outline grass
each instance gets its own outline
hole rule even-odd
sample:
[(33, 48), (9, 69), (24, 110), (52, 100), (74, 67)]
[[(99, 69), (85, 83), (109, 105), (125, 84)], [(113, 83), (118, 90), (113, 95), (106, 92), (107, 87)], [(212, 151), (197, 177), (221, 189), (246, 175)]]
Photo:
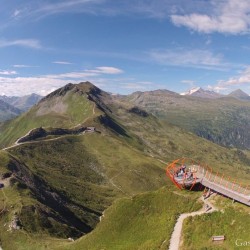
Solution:
[(61, 249), (77, 250), (84, 249), (93, 249), (124, 250), (139, 249), (143, 250), (160, 249), (166, 249), (173, 229), (173, 227), (179, 214), (185, 212), (198, 210), (201, 205), (196, 202), (196, 197), (188, 195), (186, 196), (177, 195), (166, 188), (161, 189), (153, 192), (149, 192), (137, 195), (131, 199), (124, 198), (117, 201), (108, 209), (105, 212), (105, 214), (101, 222), (92, 233), (83, 237), (66, 247), (58, 248)]
[[(0, 233), (0, 245), (3, 249), (8, 250), (23, 250), (46, 249), (53, 249), (64, 242), (61, 238), (60, 242), (58, 239), (51, 237), (44, 233), (39, 232), (39, 234), (33, 233), (31, 234), (24, 230), (14, 230), (10, 231), (8, 226), (14, 215), (15, 214), (21, 214), (23, 207), (36, 204), (37, 202), (28, 194), (27, 190), (23, 190), (14, 185), (15, 186), (4, 188), (0, 193), (1, 206), (5, 202), (5, 209), (0, 215), (0, 224), (1, 228)], [(29, 220), (33, 220), (36, 218), (31, 216)], [(3, 167), (1, 167), (1, 171), (4, 171)], [(1, 154), (1, 161), (3, 158)]]
[[(35, 200), (41, 200), (40, 194), (41, 188), (54, 193), (63, 198), (65, 205), (69, 212), (74, 214), (78, 219), (93, 229), (99, 221), (99, 217), (105, 209), (111, 205), (113, 201), (119, 197), (129, 196), (142, 192), (154, 190), (165, 185), (166, 178), (161, 163), (150, 157), (142, 157), (141, 152), (135, 149), (131, 149), (127, 144), (115, 137), (106, 136), (98, 133), (93, 133), (80, 136), (67, 136), (51, 141), (46, 141), (39, 143), (24, 144), (14, 148), (9, 149), (10, 157), (14, 156), (21, 165), (25, 163), (24, 167), (29, 169), (30, 180), (25, 177), (24, 181), (33, 187), (35, 185), (36, 192), (30, 193), (25, 189), (33, 199), (31, 203), (23, 205), (21, 210), (17, 211), (27, 232), (46, 233), (55, 236), (63, 237), (72, 235), (72, 231), (68, 230), (58, 219), (63, 214), (56, 208), (47, 207), (46, 202), (42, 204)], [(42, 186), (38, 183), (34, 182), (35, 178), (42, 180)], [(47, 217), (56, 218), (51, 221), (47, 219), (45, 214), (49, 214)]]
[[(184, 222), (183, 246), (182, 249), (185, 250), (202, 249), (206, 250), (219, 249), (231, 250), (236, 249), (240, 249), (235, 243), (237, 239), (244, 241), (249, 241), (249, 237), (250, 219), (249, 215), (250, 209), (243, 205), (236, 203), (232, 204), (232, 201), (221, 197), (217, 197), (216, 205), (220, 207), (221, 211), (219, 211), (209, 214), (205, 214), (200, 216), (192, 217), (187, 218)], [(211, 238), (216, 235), (225, 235), (226, 239), (223, 243), (220, 244), (212, 243)], [(241, 247), (244, 249), (249, 249), (246, 247)]]

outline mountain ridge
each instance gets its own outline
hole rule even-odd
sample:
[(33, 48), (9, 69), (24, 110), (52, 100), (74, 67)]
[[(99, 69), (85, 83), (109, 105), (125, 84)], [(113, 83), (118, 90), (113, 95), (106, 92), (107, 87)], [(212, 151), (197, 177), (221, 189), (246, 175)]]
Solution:
[(193, 96), (203, 98), (209, 98), (214, 99), (223, 97), (224, 96), (220, 94), (213, 91), (208, 90), (204, 90), (204, 89), (200, 87), (195, 87), (197, 88), (193, 88), (186, 92), (180, 93), (180, 95), (185, 96)]
[(228, 95), (228, 96), (233, 97), (240, 100), (245, 100), (246, 102), (246, 100), (250, 101), (250, 96), (246, 93), (240, 89), (236, 89), (238, 90), (235, 90), (229, 94)]
[(34, 93), (33, 93), (29, 95), (19, 96), (5, 96), (7, 95), (0, 96), (0, 100), (2, 100), (15, 107), (23, 111), (24, 112), (26, 111), (38, 102), (38, 101), (43, 97)]
[(21, 110), (6, 102), (0, 99), (0, 121), (5, 121), (13, 118), (16, 117), (22, 113), (22, 111)]
[[(38, 249), (43, 249), (47, 241), (42, 236), (46, 238), (55, 237), (56, 247), (50, 249), (88, 249), (90, 245), (96, 250), (104, 247), (98, 236), (100, 217), (105, 220), (109, 217), (107, 208), (113, 207), (114, 213), (119, 203), (118, 213), (109, 218), (116, 218), (127, 214), (135, 224), (141, 216), (145, 222), (145, 217), (149, 212), (154, 223), (159, 214), (167, 214), (165, 208), (169, 206), (169, 200), (174, 199), (179, 201), (181, 196), (172, 192), (173, 187), (165, 176), (165, 166), (173, 160), (182, 157), (191, 157), (200, 162), (208, 162), (214, 170), (220, 173), (226, 172), (245, 183), (249, 181), (248, 163), (250, 162), (250, 154), (239, 150), (222, 147), (187, 131), (155, 116), (142, 107), (124, 101), (123, 97), (112, 96), (89, 83), (81, 83), (60, 88), (43, 99), (26, 113), (8, 123), (0, 129), (0, 143), (2, 147), (13, 144), (18, 138), (23, 137), (29, 130), (38, 128), (32, 132), (37, 132), (40, 137), (30, 138), (21, 144), (0, 152), (0, 176), (10, 174), (12, 179), (10, 187), (5, 189), (9, 199), (6, 202), (6, 211), (0, 219), (0, 226), (4, 227), (4, 222), (8, 225), (13, 218), (18, 218), (24, 233), (20, 235), (19, 231), (13, 230), (11, 235), (12, 239), (11, 243), (17, 250), (19, 246), (28, 247), (35, 234), (42, 237), (37, 239)], [(180, 210), (174, 210), (181, 206), (183, 211), (187, 211), (186, 201), (190, 201), (191, 197), (171, 209), (173, 216), (164, 218), (163, 228), (166, 221), (171, 220), (168, 225), (167, 238), (172, 231), (173, 220)], [(146, 242), (150, 239), (153, 245), (144, 245), (153, 249), (162, 244), (165, 233), (154, 240), (152, 234), (143, 235), (140, 242)], [(1, 245), (8, 250), (9, 238), (9, 232), (0, 230)], [(85, 133), (78, 133), (77, 128), (83, 126), (97, 127), (99, 132)], [(124, 228), (123, 220), (116, 219), (115, 222), (118, 235), (123, 233), (119, 228)], [(126, 227), (125, 232), (136, 236), (140, 230), (136, 227)], [(91, 233), (75, 242), (68, 243), (62, 240), (69, 237), (75, 239), (91, 231)], [(164, 98), (168, 96), (193, 101), (198, 98), (192, 97), (185, 98), (174, 94), (165, 93)], [(110, 234), (111, 221), (107, 221), (105, 231)], [(95, 237), (89, 245), (87, 237)], [(72, 132), (74, 127), (78, 134), (68, 134)], [(161, 206), (164, 196), (168, 197)], [(191, 204), (196, 204), (193, 196)], [(151, 97), (152, 93), (147, 93), (147, 97)], [(134, 246), (139, 246), (133, 241)]]
[(159, 118), (168, 121), (174, 125), (179, 126), (198, 135), (221, 145), (246, 149), (250, 147), (250, 136), (248, 132), (250, 121), (249, 113), (250, 111), (250, 102), (239, 100), (229, 96), (225, 96), (218, 98), (202, 98), (195, 96), (189, 96), (177, 95), (165, 92), (156, 92), (152, 91), (138, 94), (137, 92), (123, 97), (113, 97), (121, 100), (124, 103), (129, 103), (139, 107), (153, 114)]

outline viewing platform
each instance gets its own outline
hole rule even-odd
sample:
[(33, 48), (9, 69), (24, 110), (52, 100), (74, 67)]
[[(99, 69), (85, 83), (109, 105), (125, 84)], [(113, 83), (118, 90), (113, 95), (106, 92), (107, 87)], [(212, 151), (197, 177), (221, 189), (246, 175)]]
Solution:
[(187, 159), (178, 159), (169, 164), (166, 169), (166, 174), (175, 185), (178, 189), (187, 189), (192, 190), (198, 184), (220, 194), (239, 202), (248, 206), (250, 206), (250, 187), (245, 185), (240, 184), (235, 181), (230, 180), (230, 176), (226, 178), (224, 175), (219, 175), (219, 173), (214, 173), (213, 170), (198, 163), (194, 163), (194, 161)]

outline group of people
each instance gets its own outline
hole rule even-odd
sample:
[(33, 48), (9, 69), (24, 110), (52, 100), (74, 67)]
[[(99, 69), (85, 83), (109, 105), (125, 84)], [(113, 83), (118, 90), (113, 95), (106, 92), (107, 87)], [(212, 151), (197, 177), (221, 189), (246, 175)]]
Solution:
[(176, 177), (183, 177), (184, 174), (185, 179), (188, 179), (193, 178), (193, 172), (192, 172), (190, 167), (187, 171), (186, 165), (181, 165), (181, 166), (176, 172)]

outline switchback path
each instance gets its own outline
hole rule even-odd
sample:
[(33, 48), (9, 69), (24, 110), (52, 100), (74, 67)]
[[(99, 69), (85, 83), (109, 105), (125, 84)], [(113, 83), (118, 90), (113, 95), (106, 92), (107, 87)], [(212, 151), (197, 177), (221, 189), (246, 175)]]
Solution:
[[(207, 213), (211, 213), (217, 210), (208, 200), (204, 200), (203, 196), (201, 199), (203, 201), (204, 205), (204, 206), (201, 210), (194, 212), (181, 214), (177, 220), (170, 240), (170, 245), (168, 250), (179, 250), (181, 240), (181, 236), (183, 224), (183, 221), (187, 218), (191, 216), (193, 217), (194, 216), (203, 214)], [(209, 206), (211, 208), (208, 210), (206, 210), (205, 206)]]

